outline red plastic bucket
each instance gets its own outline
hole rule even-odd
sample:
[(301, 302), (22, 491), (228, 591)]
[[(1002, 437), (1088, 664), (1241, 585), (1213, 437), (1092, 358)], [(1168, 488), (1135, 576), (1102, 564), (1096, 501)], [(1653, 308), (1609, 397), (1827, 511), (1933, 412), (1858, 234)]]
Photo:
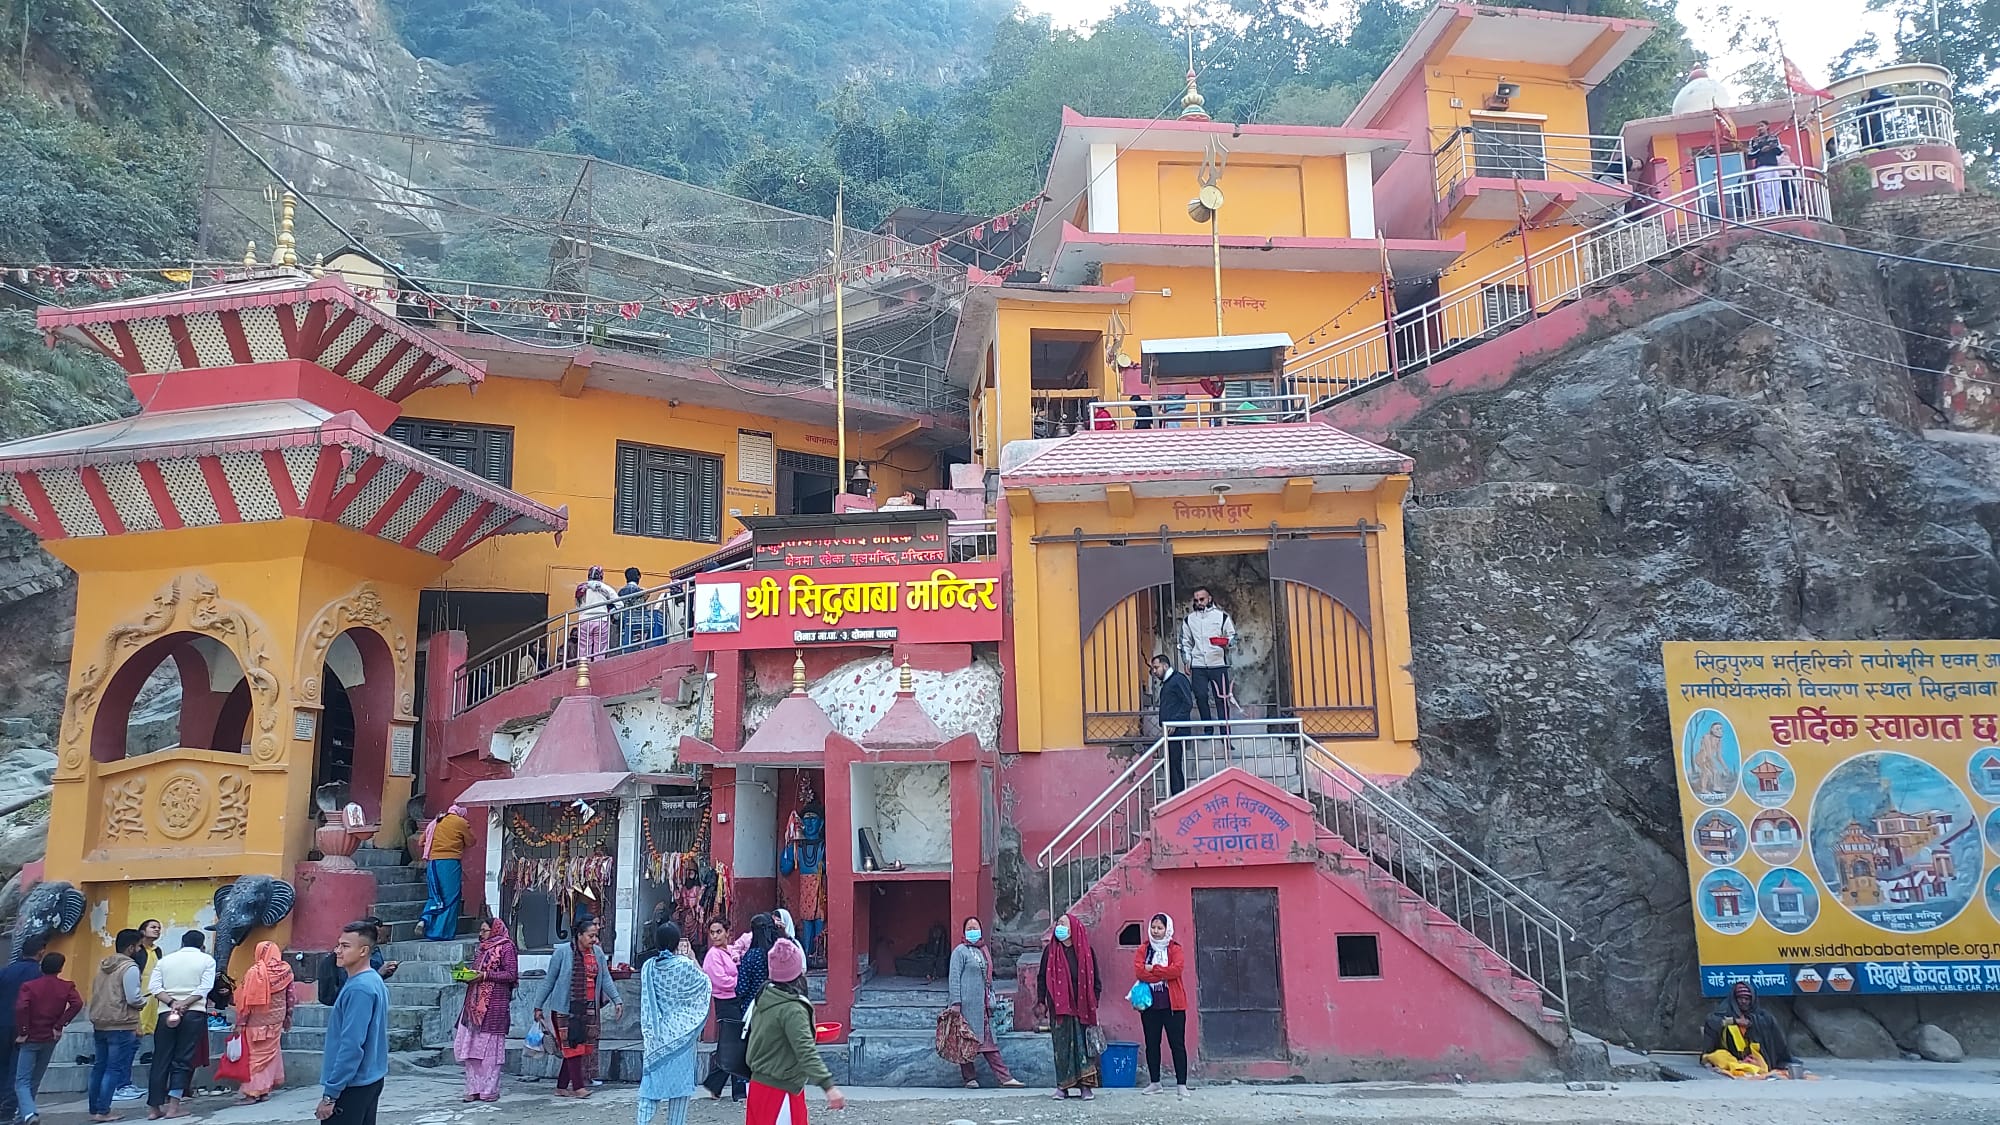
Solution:
[(815, 1042), (819, 1044), (830, 1044), (839, 1041), (844, 1030), (844, 1025), (837, 1022), (822, 1022), (814, 1025)]

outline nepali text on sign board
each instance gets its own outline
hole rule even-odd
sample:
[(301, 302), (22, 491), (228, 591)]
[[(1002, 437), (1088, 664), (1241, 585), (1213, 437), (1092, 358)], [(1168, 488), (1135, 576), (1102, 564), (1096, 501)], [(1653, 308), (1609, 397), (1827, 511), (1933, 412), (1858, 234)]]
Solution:
[(752, 531), (754, 567), (759, 570), (774, 569), (790, 570), (865, 566), (876, 567), (950, 563), (948, 521), (942, 517), (934, 520), (909, 520), (888, 524), (838, 524), (810, 527), (763, 527)]
[(1747, 980), (1760, 991), (1809, 995), (2000, 991), (2000, 743), (2000, 643), (1990, 641), (1836, 642), (1666, 643), (1665, 677), (1704, 993), (1722, 996), (1736, 980)]
[(784, 648), (807, 644), (902, 643), (956, 643), (997, 641), (1001, 636), (1003, 599), (1000, 567), (990, 562), (928, 567), (849, 567), (803, 573), (735, 572), (697, 577), (694, 599), (694, 640), (697, 651)]

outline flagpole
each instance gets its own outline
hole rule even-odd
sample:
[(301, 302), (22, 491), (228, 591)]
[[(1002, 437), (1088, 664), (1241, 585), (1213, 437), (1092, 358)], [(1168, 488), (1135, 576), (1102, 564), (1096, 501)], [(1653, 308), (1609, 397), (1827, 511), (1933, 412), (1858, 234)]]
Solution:
[(836, 491), (844, 493), (847, 487), (845, 477), (849, 470), (847, 458), (847, 437), (845, 425), (844, 334), (843, 261), (844, 183), (837, 183), (833, 236), (833, 268), (832, 281), (835, 323), (835, 369), (834, 386), (836, 403), (837, 455), (838, 472), (843, 478), (836, 480)]

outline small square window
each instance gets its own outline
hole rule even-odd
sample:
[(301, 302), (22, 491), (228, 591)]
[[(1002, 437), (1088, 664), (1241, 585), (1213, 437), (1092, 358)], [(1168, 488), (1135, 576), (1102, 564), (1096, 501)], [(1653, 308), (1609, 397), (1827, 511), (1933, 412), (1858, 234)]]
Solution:
[(1144, 926), (1141, 922), (1133, 921), (1125, 924), (1119, 934), (1119, 946), (1126, 948), (1136, 948), (1145, 943), (1144, 932)]
[(1378, 938), (1373, 934), (1344, 934), (1336, 936), (1336, 947), (1338, 976), (1343, 979), (1381, 978), (1381, 973)]

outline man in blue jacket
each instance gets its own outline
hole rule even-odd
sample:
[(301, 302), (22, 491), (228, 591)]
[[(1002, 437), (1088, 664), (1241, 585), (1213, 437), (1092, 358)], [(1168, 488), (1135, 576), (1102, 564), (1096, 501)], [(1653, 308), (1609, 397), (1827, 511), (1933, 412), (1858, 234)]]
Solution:
[(12, 1121), (18, 1113), (18, 1101), (13, 1080), (17, 1051), (15, 1020), (15, 1007), (21, 985), (41, 975), (40, 959), (46, 947), (46, 939), (37, 935), (24, 942), (15, 961), (0, 970), (0, 1073), (8, 1078), (0, 1087), (0, 1121)]
[(377, 938), (375, 927), (364, 921), (346, 926), (332, 953), (347, 977), (328, 1017), (321, 1078), (323, 1096), (315, 1112), (318, 1120), (342, 1125), (376, 1125), (376, 1114), (388, 1068), (387, 1012), (390, 1004), (385, 984), (370, 962)]

